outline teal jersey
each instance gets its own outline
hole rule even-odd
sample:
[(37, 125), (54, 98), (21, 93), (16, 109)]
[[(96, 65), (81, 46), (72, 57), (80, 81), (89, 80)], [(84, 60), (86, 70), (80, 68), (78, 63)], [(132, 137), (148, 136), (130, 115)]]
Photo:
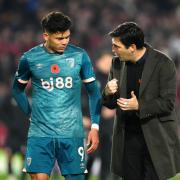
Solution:
[(19, 82), (25, 82), (31, 79), (32, 83), (32, 108), (30, 124), (28, 135), (30, 137), (56, 137), (63, 138), (80, 137), (84, 137), (83, 123), (82, 119), (81, 102), (81, 85), (83, 80), (86, 83), (91, 82), (95, 80), (95, 76), (90, 59), (86, 52), (82, 49), (73, 45), (68, 45), (65, 50), (63, 54), (55, 53), (50, 53), (42, 46), (44, 45), (40, 45), (35, 47), (28, 51), (21, 57), (18, 70), (16, 76)]

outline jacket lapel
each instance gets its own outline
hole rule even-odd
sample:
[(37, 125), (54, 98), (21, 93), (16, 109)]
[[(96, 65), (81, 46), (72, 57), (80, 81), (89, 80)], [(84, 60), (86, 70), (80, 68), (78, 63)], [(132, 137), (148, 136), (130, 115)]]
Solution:
[(127, 68), (126, 63), (122, 74), (122, 76), (123, 76), (121, 81), (120, 90), (120, 96), (124, 98), (127, 98), (127, 84), (126, 86), (127, 82), (126, 84), (127, 80)]
[(114, 59), (113, 68), (113, 78), (116, 78), (118, 81), (118, 90), (117, 97), (120, 98), (118, 97), (122, 97), (126, 98), (126, 78), (127, 70), (126, 63), (122, 61), (119, 60), (119, 58), (115, 58), (117, 59)]
[(156, 57), (155, 56), (154, 50), (151, 47), (147, 46), (148, 53), (147, 57), (145, 61), (144, 68), (142, 74), (141, 82), (139, 92), (139, 97), (141, 96), (147, 85), (150, 80), (150, 78), (154, 70), (157, 63), (158, 62)]

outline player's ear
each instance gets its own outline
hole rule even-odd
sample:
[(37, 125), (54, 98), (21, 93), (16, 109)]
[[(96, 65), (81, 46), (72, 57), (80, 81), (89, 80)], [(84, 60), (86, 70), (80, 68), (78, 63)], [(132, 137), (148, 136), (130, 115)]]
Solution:
[(44, 32), (43, 35), (44, 40), (47, 41), (49, 37), (48, 33), (46, 32)]

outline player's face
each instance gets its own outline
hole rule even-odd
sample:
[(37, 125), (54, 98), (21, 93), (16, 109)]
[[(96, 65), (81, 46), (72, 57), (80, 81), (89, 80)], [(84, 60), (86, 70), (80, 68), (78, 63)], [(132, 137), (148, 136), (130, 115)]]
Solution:
[(58, 53), (64, 52), (65, 49), (69, 42), (70, 38), (70, 30), (68, 30), (64, 32), (50, 33), (45, 32), (43, 35), (44, 38), (46, 42), (45, 43), (46, 49), (47, 47), (49, 51), (54, 52), (60, 52)]
[(130, 60), (132, 55), (131, 50), (130, 48), (126, 48), (124, 44), (120, 41), (118, 37), (113, 37), (112, 40), (112, 52), (122, 60), (127, 61), (125, 60)]

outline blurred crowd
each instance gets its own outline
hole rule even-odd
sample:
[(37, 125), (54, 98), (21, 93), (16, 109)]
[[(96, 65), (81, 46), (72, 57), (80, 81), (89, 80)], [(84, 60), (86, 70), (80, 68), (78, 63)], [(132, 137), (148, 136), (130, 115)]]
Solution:
[[(180, 34), (180, 0), (168, 0), (164, 1), (156, 0), (147, 0), (146, 2), (142, 0), (54, 0), (0, 0), (0, 88), (0, 149), (7, 149), (8, 157), (19, 151), (23, 152), (26, 140), (28, 125), (28, 121), (24, 114), (19, 109), (11, 96), (11, 86), (19, 58), (23, 52), (42, 42), (42, 34), (40, 23), (42, 16), (53, 10), (62, 11), (71, 17), (73, 22), (71, 42), (85, 49), (89, 54), (92, 60), (99, 84), (102, 89), (106, 82), (112, 56), (111, 49), (111, 41), (107, 34), (117, 25), (125, 21), (133, 21), (139, 24), (145, 32), (146, 39), (151, 45), (167, 54), (172, 58), (176, 65), (177, 71), (177, 95), (176, 108), (180, 123)], [(113, 121), (112, 119), (114, 112), (103, 107), (102, 112), (101, 127), (100, 136), (101, 140), (99, 152), (94, 155), (96, 157), (90, 157), (89, 162), (94, 161), (94, 158), (100, 157), (102, 170), (101, 171), (101, 180), (104, 180), (109, 171), (109, 157), (106, 153), (110, 154), (111, 137)], [(82, 102), (85, 126), (88, 130), (89, 115), (87, 111), (87, 101), (84, 95)], [(28, 86), (27, 93), (30, 93), (32, 87)], [(89, 163), (89, 168), (93, 165)]]

